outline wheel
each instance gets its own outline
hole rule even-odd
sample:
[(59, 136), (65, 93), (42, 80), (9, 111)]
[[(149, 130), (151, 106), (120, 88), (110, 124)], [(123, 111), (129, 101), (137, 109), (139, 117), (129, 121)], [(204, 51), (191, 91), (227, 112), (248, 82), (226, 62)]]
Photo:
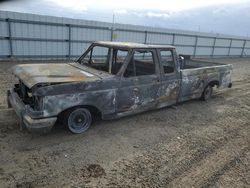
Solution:
[(201, 97), (202, 100), (206, 101), (210, 99), (212, 95), (213, 90), (212, 86), (208, 85), (204, 90)]
[(69, 129), (72, 133), (79, 134), (85, 132), (90, 126), (92, 122), (92, 116), (89, 110), (85, 108), (78, 108), (70, 111), (69, 112), (66, 118), (66, 122)]

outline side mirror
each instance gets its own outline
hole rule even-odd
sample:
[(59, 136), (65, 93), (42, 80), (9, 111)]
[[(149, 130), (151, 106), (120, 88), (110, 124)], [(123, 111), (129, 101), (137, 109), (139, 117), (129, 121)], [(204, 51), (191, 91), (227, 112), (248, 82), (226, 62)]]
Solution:
[(180, 62), (184, 62), (184, 57), (183, 56), (179, 56), (179, 60)]

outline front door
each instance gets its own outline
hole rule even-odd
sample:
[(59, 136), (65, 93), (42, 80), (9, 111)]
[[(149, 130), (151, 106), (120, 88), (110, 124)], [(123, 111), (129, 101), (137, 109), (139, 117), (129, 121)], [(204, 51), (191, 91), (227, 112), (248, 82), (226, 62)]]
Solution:
[(160, 78), (159, 65), (156, 56), (156, 51), (154, 50), (142, 49), (138, 49), (133, 51), (129, 61), (127, 62), (127, 66), (121, 78), (120, 86), (117, 92), (117, 112), (129, 112), (133, 111), (137, 112), (142, 111), (149, 109), (155, 108), (158, 102), (160, 94), (161, 88)]

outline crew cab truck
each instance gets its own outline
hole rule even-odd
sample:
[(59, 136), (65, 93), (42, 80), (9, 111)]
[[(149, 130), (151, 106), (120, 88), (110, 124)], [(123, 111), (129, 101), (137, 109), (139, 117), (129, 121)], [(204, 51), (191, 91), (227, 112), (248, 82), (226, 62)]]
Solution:
[(103, 119), (112, 119), (145, 111), (164, 107), (188, 100), (193, 99), (200, 98), (204, 100), (208, 100), (212, 94), (213, 87), (226, 88), (232, 86), (231, 79), (232, 65), (192, 60), (178, 56), (174, 46), (164, 45), (152, 45), (122, 42), (111, 42), (99, 41), (91, 44), (79, 59), (75, 62), (42, 64), (21, 64), (14, 67), (13, 72), (19, 81), (7, 94), (9, 107), (13, 107), (25, 127), (31, 131), (47, 132), (53, 127), (57, 120), (62, 120), (68, 127), (71, 132), (76, 133), (81, 133), (86, 131), (92, 123), (93, 117), (98, 115)]

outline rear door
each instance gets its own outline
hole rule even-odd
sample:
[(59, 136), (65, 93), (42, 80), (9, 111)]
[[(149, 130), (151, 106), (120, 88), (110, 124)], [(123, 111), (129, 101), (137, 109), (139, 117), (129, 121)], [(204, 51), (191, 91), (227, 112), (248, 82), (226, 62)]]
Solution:
[(132, 53), (130, 60), (128, 62), (121, 79), (121, 84), (118, 90), (117, 95), (117, 108), (118, 112), (133, 111), (144, 111), (148, 109), (155, 108), (158, 102), (160, 94), (161, 87), (160, 78), (160, 73), (158, 60), (156, 55), (156, 51), (153, 49), (135, 49)]
[(157, 51), (159, 59), (161, 70), (161, 94), (160, 94), (158, 107), (162, 107), (171, 105), (176, 103), (177, 101), (180, 88), (180, 82), (179, 71), (177, 63), (177, 56), (174, 50), (172, 49), (158, 49)]

